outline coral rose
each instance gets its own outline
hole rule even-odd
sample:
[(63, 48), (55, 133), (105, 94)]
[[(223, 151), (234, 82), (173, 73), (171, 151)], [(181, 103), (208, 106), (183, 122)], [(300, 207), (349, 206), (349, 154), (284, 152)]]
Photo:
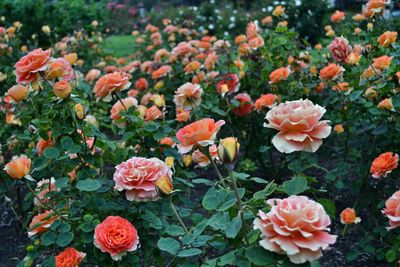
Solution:
[(331, 21), (335, 23), (337, 23), (345, 19), (345, 13), (341, 11), (337, 10), (331, 15)]
[(379, 44), (384, 47), (388, 47), (397, 40), (398, 33), (396, 32), (387, 31), (381, 35), (378, 39)]
[(58, 217), (53, 211), (47, 210), (46, 212), (40, 213), (32, 218), (32, 220), (30, 224), (29, 225), (29, 229), (28, 236), (31, 237), (38, 234), (40, 235), (48, 231), (48, 230), (52, 224)]
[(122, 259), (126, 252), (130, 252), (134, 251), (138, 248), (139, 242), (139, 237), (136, 228), (127, 220), (119, 216), (108, 216), (103, 222), (96, 226), (94, 236), (94, 245), (98, 248), (105, 253), (109, 253), (113, 260), (117, 261)]
[(24, 56), (14, 65), (17, 79), (16, 78), (17, 83), (26, 84), (34, 81), (38, 79), (39, 72), (46, 70), (50, 59), (50, 55), (51, 51), (49, 50), (43, 51), (41, 48), (33, 50)]
[(155, 185), (159, 179), (165, 179), (162, 177), (167, 177), (172, 185), (172, 171), (164, 162), (156, 158), (131, 157), (132, 158), (116, 166), (116, 170), (113, 177), (115, 184), (115, 189), (119, 191), (126, 190), (126, 198), (130, 201), (151, 201), (158, 200), (159, 196)]
[(131, 83), (129, 81), (129, 75), (125, 73), (119, 72), (115, 72), (104, 75), (100, 78), (96, 83), (93, 90), (98, 100), (99, 99), (103, 99), (107, 101), (111, 100), (111, 96), (110, 98), (111, 93), (118, 92), (125, 89), (128, 89)]
[(333, 80), (333, 81), (338, 79), (341, 78), (344, 71), (344, 68), (339, 65), (332, 63), (330, 63), (329, 65), (320, 70), (319, 76), (321, 80)]
[(21, 85), (14, 85), (7, 91), (7, 95), (11, 96), (11, 97), (15, 102), (19, 102), (23, 100), (28, 96), (29, 88), (25, 86)]
[(385, 208), (382, 210), (382, 214), (386, 215), (388, 218), (390, 227), (387, 227), (387, 230), (390, 230), (400, 226), (400, 190), (394, 193), (385, 203)]
[(361, 220), (359, 217), (356, 217), (356, 214), (354, 209), (350, 208), (346, 208), (346, 209), (342, 211), (340, 215), (340, 219), (342, 224), (351, 224), (355, 223), (356, 224), (362, 221)]
[(162, 66), (156, 70), (152, 72), (152, 79), (158, 79), (163, 77), (167, 75), (172, 69), (170, 66), (166, 65), (164, 66)]
[(69, 247), (68, 247), (60, 253), (55, 257), (55, 267), (78, 267), (82, 260), (85, 258), (86, 254), (82, 252), (77, 251), (75, 248)]
[(193, 161), (198, 164), (194, 167), (204, 167), (208, 166), (211, 162), (209, 158), (203, 153), (197, 149), (191, 155)]
[(64, 80), (54, 83), (53, 88), (53, 92), (58, 98), (63, 99), (67, 98), (71, 93), (72, 89), (70, 85), (66, 80)]
[(290, 72), (291, 72), (289, 67), (281, 67), (281, 68), (274, 70), (269, 76), (270, 82), (269, 82), (270, 84), (277, 83), (283, 80), (284, 80), (289, 76)]
[(259, 112), (266, 108), (267, 107), (270, 109), (274, 107), (276, 105), (276, 101), (277, 97), (273, 94), (263, 94), (255, 101), (254, 108), (256, 110)]
[(145, 115), (145, 121), (153, 121), (159, 119), (163, 117), (163, 114), (161, 110), (155, 105), (152, 106), (146, 110)]
[(203, 93), (203, 90), (201, 86), (197, 84), (190, 83), (186, 83), (181, 86), (175, 91), (175, 95), (173, 101), (177, 107), (181, 107), (185, 110), (191, 110), (196, 107), (200, 105), (201, 101), (201, 97)]
[(235, 100), (239, 102), (239, 106), (232, 109), (232, 111), (235, 115), (240, 116), (245, 116), (251, 113), (253, 108), (253, 103), (251, 97), (246, 93), (242, 93), (235, 96), (234, 99)]
[(100, 70), (96, 69), (91, 69), (87, 74), (85, 78), (86, 81), (89, 82), (93, 82), (100, 76), (101, 72)]
[(236, 92), (239, 90), (240, 84), (238, 76), (236, 74), (228, 73), (230, 74), (226, 74), (217, 84), (217, 92), (223, 96), (225, 96), (225, 94), (231, 95), (231, 94)]
[(281, 254), (286, 254), (293, 263), (297, 264), (314, 261), (322, 256), (322, 250), (326, 249), (332, 244), (336, 243), (336, 236), (328, 233), (330, 231), (329, 226), (331, 222), (322, 205), (304, 196), (291, 196), (285, 199), (270, 199), (266, 202), (271, 206), (271, 210), (267, 214), (260, 210), (257, 217), (253, 223), (253, 228), (261, 230), (261, 238), (260, 245), (267, 250)]
[(373, 59), (373, 63), (372, 66), (377, 69), (382, 71), (383, 70), (389, 68), (391, 61), (393, 57), (390, 57), (386, 55), (376, 58)]
[(374, 178), (386, 177), (390, 172), (398, 167), (398, 164), (399, 158), (398, 154), (391, 152), (386, 152), (381, 154), (376, 158), (373, 161), (370, 168), (370, 172)]
[(352, 48), (351, 48), (347, 39), (343, 37), (336, 37), (330, 44), (328, 47), (334, 60), (338, 62), (342, 63), (346, 62), (347, 57), (349, 56), (352, 51)]
[(144, 78), (139, 78), (135, 83), (135, 87), (137, 90), (144, 91), (148, 88), (148, 83), (146, 79)]
[(185, 154), (192, 150), (193, 146), (198, 145), (203, 146), (207, 146), (213, 144), (217, 134), (220, 129), (225, 123), (222, 119), (215, 123), (214, 119), (206, 118), (187, 125), (179, 130), (176, 135), (177, 138), (180, 143), (177, 146), (181, 154)]
[(295, 151), (300, 151), (315, 152), (322, 144), (322, 139), (328, 137), (331, 131), (331, 126), (327, 125), (329, 121), (325, 120), (320, 121), (321, 118), (326, 111), (325, 108), (318, 105), (314, 105), (310, 100), (288, 101), (280, 104), (267, 112), (266, 119), (270, 122), (263, 125), (266, 127), (275, 129), (280, 132), (271, 140), (276, 149), (283, 153), (291, 153)]
[(14, 156), (10, 162), (5, 165), (4, 170), (6, 171), (8, 175), (14, 179), (20, 179), (26, 176), (30, 173), (31, 163), (31, 159), (29, 158), (25, 155), (21, 155), (19, 156)]

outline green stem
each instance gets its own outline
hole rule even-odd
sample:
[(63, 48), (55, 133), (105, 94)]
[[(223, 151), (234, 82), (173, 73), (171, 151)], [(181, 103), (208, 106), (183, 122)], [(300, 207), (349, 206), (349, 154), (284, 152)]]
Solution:
[(229, 175), (231, 182), (231, 184), (234, 190), (237, 200), (238, 209), (243, 222), (243, 207), (241, 199), (237, 186), (236, 181), (234, 177), (233, 172), (232, 170), (229, 170)]
[(175, 207), (172, 200), (172, 195), (170, 195), (169, 198), (169, 202), (172, 209), (176, 217), (181, 225), (184, 229), (187, 234), (189, 233), (189, 232), (186, 226), (178, 212)]

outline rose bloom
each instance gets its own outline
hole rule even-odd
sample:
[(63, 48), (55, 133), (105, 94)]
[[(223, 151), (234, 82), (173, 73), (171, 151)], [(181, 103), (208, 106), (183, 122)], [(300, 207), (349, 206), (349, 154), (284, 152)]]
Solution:
[(7, 95), (12, 97), (11, 98), (16, 102), (19, 102), (23, 100), (27, 97), (29, 92), (29, 88), (25, 86), (21, 85), (14, 85), (7, 91)]
[(55, 257), (55, 267), (78, 267), (82, 260), (85, 258), (86, 254), (82, 252), (77, 251), (75, 248), (69, 247), (68, 247), (60, 253)]
[(400, 190), (394, 193), (385, 203), (385, 207), (382, 211), (382, 214), (386, 215), (388, 218), (390, 227), (387, 227), (387, 230), (391, 230), (396, 228), (400, 226)]
[(29, 223), (29, 228), (28, 237), (31, 237), (37, 234), (40, 235), (48, 231), (48, 230), (52, 224), (58, 217), (53, 211), (47, 210), (46, 212), (40, 213), (32, 218), (32, 220), (30, 224)]
[(195, 60), (193, 61), (192, 61), (185, 66), (184, 70), (186, 74), (194, 73), (195, 72), (199, 70), (202, 66), (202, 65), (199, 61)]
[(266, 17), (262, 19), (261, 23), (264, 25), (269, 24), (273, 22), (273, 20), (272, 16), (266, 16)]
[(346, 59), (346, 63), (352, 65), (356, 65), (360, 61), (360, 57), (358, 53), (356, 52), (351, 52), (347, 57)]
[(207, 70), (210, 71), (214, 69), (216, 64), (218, 60), (218, 54), (217, 56), (216, 52), (212, 51), (207, 56), (204, 63)]
[(285, 8), (283, 6), (279, 5), (277, 6), (276, 6), (272, 13), (273, 15), (278, 17), (279, 16), (283, 16), (284, 14)]
[(383, 14), (385, 10), (386, 2), (385, 0), (369, 0), (368, 2), (363, 8), (362, 13), (363, 11), (363, 16), (369, 19), (370, 19), (376, 15)]
[(96, 226), (94, 236), (94, 245), (98, 248), (105, 253), (109, 253), (113, 260), (117, 261), (122, 259), (126, 252), (130, 252), (134, 251), (138, 248), (139, 242), (139, 237), (136, 228), (127, 220), (119, 216), (108, 216), (104, 221)]
[(17, 79), (16, 78), (17, 83), (27, 84), (34, 81), (38, 79), (39, 72), (46, 70), (50, 57), (51, 50), (43, 51), (41, 48), (33, 50), (24, 56), (14, 65)]
[(361, 220), (359, 217), (356, 217), (356, 214), (354, 209), (350, 208), (346, 208), (346, 209), (342, 211), (340, 215), (340, 219), (342, 224), (351, 224), (355, 223), (356, 224), (362, 221)]
[(57, 59), (52, 59), (50, 63), (49, 69), (47, 72), (47, 78), (50, 79), (55, 79), (61, 77), (65, 80), (69, 82), (73, 80), (75, 78), (74, 71), (71, 65), (66, 59), (62, 58), (55, 58)]
[(392, 170), (396, 169), (398, 166), (399, 157), (398, 154), (391, 152), (386, 152), (381, 154), (376, 158), (373, 161), (370, 168), (370, 172), (374, 178), (386, 177), (387, 175), (388, 174), (392, 172)]
[(113, 72), (115, 73), (110, 73), (103, 76), (97, 81), (93, 89), (97, 99), (103, 99), (107, 101), (111, 100), (110, 94), (114, 92), (118, 92), (122, 90), (128, 89), (131, 83), (129, 82), (129, 78), (128, 74), (119, 72)]
[(72, 89), (70, 85), (67, 81), (64, 80), (54, 83), (53, 87), (53, 91), (55, 95), (59, 98), (64, 99), (68, 97), (71, 93)]
[(45, 195), (51, 191), (53, 191), (56, 189), (55, 180), (53, 176), (51, 179), (43, 179), (37, 183), (35, 190), (36, 194), (36, 196), (34, 199), (34, 204), (37, 206), (43, 206), (43, 203), (47, 203), (49, 201), (49, 197), (48, 197)]
[(376, 58), (373, 59), (373, 63), (372, 66), (377, 69), (382, 71), (383, 70), (389, 68), (391, 61), (393, 57), (390, 57), (386, 55)]
[(178, 107), (176, 114), (176, 120), (179, 122), (187, 122), (189, 120), (190, 116), (190, 111), (188, 110), (183, 110), (179, 108)]
[(235, 44), (238, 45), (247, 41), (247, 39), (246, 35), (239, 35), (235, 37)]
[(19, 156), (13, 156), (12, 160), (5, 165), (4, 169), (7, 173), (8, 175), (14, 179), (20, 179), (26, 176), (30, 173), (31, 163), (31, 159), (29, 158), (25, 155), (21, 155)]
[(100, 76), (101, 72), (100, 70), (96, 69), (91, 69), (87, 74), (85, 78), (86, 81), (89, 82), (93, 82)]
[(160, 145), (164, 145), (172, 147), (176, 145), (175, 144), (174, 140), (170, 137), (165, 137), (163, 138), (159, 141)]
[(146, 110), (145, 117), (145, 121), (153, 121), (159, 119), (163, 117), (163, 114), (159, 108), (155, 105), (152, 106)]
[(344, 132), (344, 128), (342, 124), (338, 124), (334, 126), (334, 131), (339, 134)]
[(277, 97), (273, 94), (263, 94), (255, 101), (254, 108), (256, 110), (259, 112), (266, 108), (267, 107), (270, 109), (274, 107), (276, 105), (276, 101)]
[(167, 75), (172, 69), (170, 66), (166, 65), (164, 66), (162, 66), (156, 70), (152, 72), (152, 79), (158, 79), (163, 77)]
[(173, 101), (177, 107), (181, 107), (185, 110), (191, 110), (196, 107), (200, 105), (201, 101), (201, 97), (203, 93), (203, 90), (201, 86), (197, 84), (190, 83), (186, 83), (181, 86), (175, 91), (175, 95)]
[(265, 123), (264, 126), (270, 128), (278, 130), (280, 132), (272, 138), (272, 143), (279, 152), (286, 153), (291, 153), (295, 151), (300, 151), (315, 152), (322, 144), (322, 139), (328, 137), (331, 131), (331, 126), (328, 125), (329, 120), (320, 120), (326, 111), (323, 107), (314, 104), (309, 100), (289, 101), (280, 104), (269, 111), (266, 116), (269, 124)]
[(347, 39), (343, 37), (336, 37), (330, 44), (328, 47), (330, 51), (333, 58), (334, 59), (339, 62), (342, 63), (346, 62), (346, 60), (349, 55), (352, 51), (352, 49)]
[(225, 123), (222, 119), (215, 123), (214, 119), (206, 118), (192, 123), (178, 130), (176, 136), (180, 144), (177, 145), (180, 153), (183, 154), (187, 153), (192, 150), (193, 146), (198, 145), (203, 146), (207, 146), (213, 144), (217, 134), (220, 129)]
[(397, 40), (398, 33), (396, 32), (387, 31), (381, 35), (378, 39), (379, 44), (384, 47), (388, 47)]
[(37, 144), (36, 147), (37, 152), (39, 156), (42, 156), (45, 149), (54, 145), (54, 140), (52, 140), (51, 136), (51, 132), (48, 132), (48, 138), (49, 139), (45, 140), (41, 138), (40, 139)]
[(344, 68), (339, 65), (332, 63), (330, 63), (329, 65), (320, 70), (319, 75), (320, 79), (323, 80), (336, 80), (341, 77), (343, 72), (344, 72)]
[(211, 162), (207, 156), (199, 150), (197, 148), (192, 154), (192, 160), (198, 165), (195, 167), (204, 167), (208, 166)]
[(398, 79), (398, 83), (400, 84), (400, 71), (396, 73), (396, 75)]
[(148, 87), (148, 83), (146, 79), (144, 78), (139, 78), (135, 83), (135, 88), (140, 91), (145, 91)]
[(126, 196), (127, 200), (140, 202), (143, 201), (153, 201), (159, 199), (159, 195), (157, 192), (156, 184), (157, 180), (168, 178), (170, 184), (172, 184), (172, 171), (164, 162), (156, 158), (131, 157), (132, 158), (116, 166), (116, 170), (113, 177), (115, 184), (114, 188), (119, 191), (126, 190)]
[(262, 240), (258, 242), (264, 249), (281, 254), (286, 254), (291, 262), (297, 264), (314, 261), (322, 256), (322, 251), (327, 249), (330, 245), (336, 243), (336, 236), (328, 233), (330, 231), (329, 226), (331, 222), (322, 205), (304, 196), (291, 196), (284, 199), (270, 199), (266, 202), (271, 206), (271, 210), (267, 214), (260, 210), (257, 217), (253, 223), (253, 229), (260, 229)]
[(248, 40), (248, 44), (251, 49), (255, 50), (259, 48), (264, 46), (264, 40), (261, 35), (256, 35), (255, 37), (251, 38)]
[(277, 83), (281, 81), (286, 79), (289, 76), (290, 72), (291, 72), (289, 67), (281, 67), (281, 68), (274, 70), (269, 76), (270, 82), (269, 82), (270, 84)]
[(331, 17), (331, 21), (335, 23), (337, 23), (345, 19), (345, 13), (341, 11), (338, 10), (337, 9)]
[(258, 35), (259, 29), (258, 25), (254, 22), (249, 22), (246, 28), (246, 35), (248, 39), (250, 39), (256, 37)]
[(111, 109), (111, 113), (110, 118), (114, 121), (112, 122), (118, 126), (118, 127), (123, 128), (126, 124), (126, 122), (119, 122), (118, 119), (119, 121), (122, 117), (120, 113), (122, 112), (120, 111), (125, 111), (134, 106), (135, 107), (137, 106), (138, 102), (135, 98), (131, 97), (128, 97), (126, 98), (116, 102)]
[(242, 93), (235, 96), (234, 99), (239, 102), (239, 106), (232, 109), (232, 111), (235, 115), (240, 116), (245, 116), (251, 113), (253, 108), (253, 103), (251, 97), (246, 93)]
[(350, 83), (345, 82), (341, 82), (339, 83), (338, 83), (333, 86), (332, 87), (333, 90), (336, 91), (348, 91), (350, 89), (349, 84)]
[(217, 84), (217, 92), (223, 96), (226, 94), (230, 95), (238, 91), (240, 86), (240, 84), (238, 76), (236, 74), (228, 73), (230, 74), (226, 74)]
[(379, 102), (378, 104), (378, 108), (389, 110), (393, 110), (393, 104), (391, 98), (385, 98), (385, 99)]

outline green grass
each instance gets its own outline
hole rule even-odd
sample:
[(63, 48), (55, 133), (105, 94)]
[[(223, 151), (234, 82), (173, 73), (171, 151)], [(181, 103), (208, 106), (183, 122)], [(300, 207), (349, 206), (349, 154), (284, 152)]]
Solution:
[(135, 37), (134, 37), (130, 35), (114, 35), (108, 37), (104, 39), (104, 43), (102, 45), (103, 49), (107, 52), (112, 54), (116, 57), (124, 57), (129, 55), (133, 53), (134, 52), (135, 42)]

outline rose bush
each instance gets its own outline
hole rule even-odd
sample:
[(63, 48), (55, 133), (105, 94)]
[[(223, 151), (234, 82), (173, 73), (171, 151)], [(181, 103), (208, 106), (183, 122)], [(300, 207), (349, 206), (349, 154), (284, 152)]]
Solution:
[(384, 16), (386, 2), (370, 0), (361, 13), (354, 16), (342, 11), (333, 11), (325, 28), (326, 36), (313, 46), (301, 39), (296, 31), (291, 29), (285, 5), (274, 7), (256, 21), (247, 21), (238, 36), (219, 36), (167, 16), (160, 25), (149, 24), (132, 33), (132, 55), (118, 58), (102, 49), (102, 33), (79, 31), (58, 40), (49, 47), (38, 48), (35, 43), (25, 43), (18, 37), (19, 23), (0, 30), (1, 55), (8, 58), (0, 68), (3, 74), (0, 118), (3, 122), (0, 137), (1, 192), (31, 243), (26, 246), (26, 255), (17, 266), (114, 266), (244, 266), (341, 265), (360, 264), (364, 266), (395, 265), (399, 258), (399, 188), (398, 175), (400, 88), (400, 56), (396, 28)]

